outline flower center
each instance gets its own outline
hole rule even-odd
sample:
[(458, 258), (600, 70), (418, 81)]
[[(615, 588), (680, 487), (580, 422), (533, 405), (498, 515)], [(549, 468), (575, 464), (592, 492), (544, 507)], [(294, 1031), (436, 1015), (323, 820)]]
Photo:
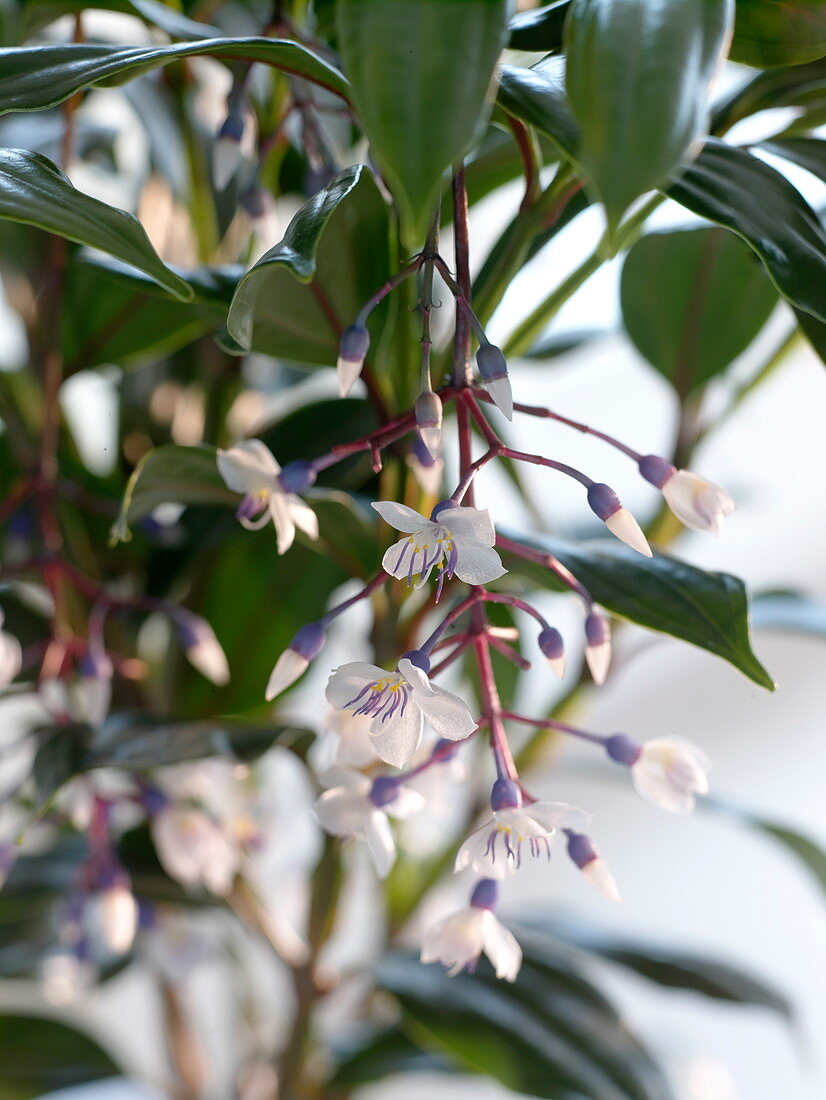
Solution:
[(455, 541), (449, 529), (439, 524), (431, 524), (411, 534), (404, 540), (394, 570), (396, 576), (407, 564), (407, 584), (411, 585), (415, 576), (419, 578), (417, 587), (421, 587), (428, 579), (434, 567), (439, 570), (439, 583), (436, 597), (438, 601), (445, 578), (452, 579), (458, 559)]
[(357, 695), (345, 705), (345, 709), (351, 709), (355, 715), (368, 715), (372, 717), (381, 717), (382, 722), (386, 722), (396, 714), (403, 715), (411, 694), (410, 685), (399, 675), (390, 675), (365, 685)]
[(500, 847), (504, 847), (504, 859), (513, 863), (517, 869), (521, 866), (522, 852), (522, 843), (527, 840), (532, 858), (538, 858), (544, 851), (548, 860), (552, 857), (548, 833), (540, 837), (524, 837), (512, 824), (496, 819), (490, 833), (485, 851), (485, 855), (490, 857), (491, 862), (495, 863), (497, 856), (497, 845), (501, 836), (501, 842)]

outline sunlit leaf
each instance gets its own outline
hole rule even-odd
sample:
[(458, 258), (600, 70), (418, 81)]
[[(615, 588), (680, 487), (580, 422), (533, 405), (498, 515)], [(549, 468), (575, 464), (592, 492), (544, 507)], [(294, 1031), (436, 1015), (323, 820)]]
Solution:
[(826, 7), (821, 0), (736, 0), (736, 18), (730, 54), (732, 60), (760, 68), (802, 64), (826, 55)]

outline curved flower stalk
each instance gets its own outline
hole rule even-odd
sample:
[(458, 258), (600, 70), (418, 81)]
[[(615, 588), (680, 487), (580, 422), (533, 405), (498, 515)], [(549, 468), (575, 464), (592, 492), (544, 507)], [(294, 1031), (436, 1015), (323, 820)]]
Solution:
[(482, 879), (474, 889), (467, 907), (439, 921), (426, 932), (422, 940), (421, 959), (422, 963), (439, 962), (447, 968), (449, 976), (454, 976), (464, 969), (474, 972), (482, 952), (488, 957), (498, 978), (512, 982), (516, 980), (522, 961), (522, 951), (513, 935), (499, 922), (494, 912), (498, 899), (498, 885), (493, 879)]
[(506, 572), (497, 553), (493, 548), (496, 538), (489, 511), (472, 508), (458, 507), (454, 500), (445, 500), (436, 505), (429, 519), (404, 505), (387, 501), (374, 503), (373, 507), (389, 525), (407, 534), (386, 551), (382, 564), (386, 572), (397, 578), (406, 580), (409, 586), (417, 578), (415, 587), (420, 588), (426, 583), (434, 569), (438, 570), (437, 601), (440, 596), (445, 579), (450, 579), (455, 575), (467, 584), (482, 585), (499, 578)]
[[(272, 521), (276, 531), (278, 554), (284, 554), (292, 546), (297, 528), (313, 539), (318, 538), (318, 523), (315, 514), (300, 498), (294, 485), (284, 483), (284, 472), (270, 451), (261, 440), (250, 438), (227, 450), (219, 450), (217, 454), (218, 469), (228, 488), (244, 495), (236, 515), (242, 525), (251, 530), (259, 529)], [(308, 468), (300, 485), (304, 489), (313, 483), (315, 476)]]
[(471, 734), (477, 725), (465, 703), (456, 695), (430, 682), (427, 673), (430, 667), (428, 657), (419, 650), (400, 659), (396, 672), (389, 672), (369, 663), (355, 662), (341, 666), (332, 673), (326, 689), (327, 700), (334, 709), (371, 717), (370, 734), (377, 754), (388, 763), (401, 768), (413, 755), (420, 745), (425, 719), (440, 737), (458, 741)]

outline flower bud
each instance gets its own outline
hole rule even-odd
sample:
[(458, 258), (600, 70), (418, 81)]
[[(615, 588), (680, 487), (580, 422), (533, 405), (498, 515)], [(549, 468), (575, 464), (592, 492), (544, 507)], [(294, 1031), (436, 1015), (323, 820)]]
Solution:
[(553, 672), (561, 679), (564, 675), (566, 662), (565, 663), (564, 644), (561, 634), (556, 628), (548, 627), (541, 631), (538, 638), (538, 645)]
[(421, 438), (430, 455), (435, 459), (440, 454), (441, 446), (441, 429), (443, 414), (442, 403), (438, 396), (431, 391), (426, 391), (420, 394), (415, 404), (415, 413), (417, 425)]
[(227, 684), (230, 678), (230, 674), (226, 656), (211, 627), (203, 618), (181, 609), (175, 614), (180, 640), (190, 663), (212, 682), (220, 686)]
[(585, 624), (586, 645), (585, 652), (585, 657), (595, 683), (602, 684), (606, 678), (611, 659), (611, 630), (609, 621), (597, 611), (593, 611), (586, 617)]
[(656, 455), (647, 455), (641, 457), (638, 463), (638, 468), (641, 476), (661, 490), (668, 480), (676, 473), (676, 469), (670, 462)]
[(458, 754), (460, 747), (460, 742), (450, 740), (443, 738), (436, 743), (431, 755), (432, 762), (446, 763), (452, 760)]
[(317, 478), (317, 472), (313, 463), (305, 460), (298, 460), (287, 463), (281, 470), (278, 479), (282, 489), (286, 493), (301, 494), (314, 484)]
[(500, 777), (494, 782), (491, 793), (491, 807), (494, 812), (508, 808), (519, 808), (522, 804), (522, 794), (519, 784), (510, 778)]
[(607, 739), (605, 743), (607, 755), (616, 762), (630, 767), (637, 763), (642, 752), (642, 746), (631, 738), (623, 734), (614, 734)]
[(220, 128), (212, 148), (212, 171), (214, 184), (218, 191), (224, 191), (237, 172), (242, 160), (240, 145), (244, 130), (244, 117), (239, 111), (231, 111)]
[(113, 954), (120, 955), (126, 954), (131, 948), (138, 925), (139, 909), (125, 875), (118, 875), (98, 893), (101, 936)]
[(623, 542), (647, 557), (651, 557), (652, 553), (645, 537), (635, 518), (621, 503), (615, 492), (606, 484), (592, 483), (587, 490), (588, 503), (592, 510), (606, 525), (611, 532)]
[(347, 395), (359, 376), (370, 344), (370, 334), (364, 325), (356, 323), (346, 328), (340, 340), (337, 368), (340, 392), (342, 397)]
[(318, 622), (305, 625), (295, 634), (288, 647), (279, 657), (272, 671), (265, 692), (266, 701), (270, 701), (286, 689), (302, 675), (310, 663), (320, 653), (325, 641), (325, 631)]
[(404, 653), (400, 659), (407, 659), (418, 668), (422, 670), (426, 675), (430, 673), (431, 664), (430, 659), (428, 654), (422, 650), (412, 650)]
[(480, 375), (484, 384), (494, 403), (508, 420), (513, 420), (513, 402), (511, 385), (508, 375), (507, 361), (501, 349), (493, 344), (487, 343), (480, 346), (476, 354), (476, 360)]
[(610, 899), (617, 901), (621, 900), (619, 892), (615, 881), (607, 866), (598, 853), (590, 838), (583, 834), (577, 833), (571, 830), (567, 830), (568, 842), (567, 847), (568, 855), (594, 887)]
[(499, 887), (497, 881), (492, 879), (481, 879), (476, 885), (472, 893), (469, 904), (473, 907), (493, 911), (498, 903), (498, 899)]
[(400, 795), (401, 780), (391, 776), (379, 776), (373, 782), (368, 795), (370, 802), (378, 808), (382, 808), (392, 802)]

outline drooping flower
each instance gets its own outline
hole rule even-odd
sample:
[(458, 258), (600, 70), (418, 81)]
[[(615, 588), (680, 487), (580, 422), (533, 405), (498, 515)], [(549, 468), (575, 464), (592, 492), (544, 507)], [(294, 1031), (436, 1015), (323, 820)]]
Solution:
[(369, 732), (372, 719), (369, 715), (356, 715), (345, 710), (337, 710), (331, 707), (324, 721), (323, 728), (318, 739), (311, 749), (311, 760), (313, 768), (318, 775), (337, 765), (348, 765), (359, 767), (374, 763), (378, 758), (374, 742)]
[[(17, 676), (22, 666), (22, 650), (18, 639), (13, 635), (0, 629), (0, 683), (0, 687), (6, 686)], [(1, 629), (4, 620), (4, 614), (0, 608), (0, 626)]]
[(340, 340), (337, 368), (340, 393), (342, 397), (346, 396), (360, 375), (370, 344), (370, 334), (363, 324), (356, 322), (345, 329)]
[(506, 571), (494, 548), (495, 534), (490, 514), (487, 510), (456, 506), (453, 500), (445, 500), (436, 505), (429, 520), (407, 506), (392, 502), (375, 502), (372, 506), (390, 526), (407, 534), (385, 552), (382, 564), (386, 572), (411, 584), (417, 576), (416, 588), (425, 584), (435, 567), (439, 572), (438, 599), (445, 579), (455, 576), (469, 585), (485, 584), (502, 576)]
[(178, 806), (168, 803), (152, 816), (151, 830), (154, 845), (159, 859), (169, 874), (189, 888), (202, 886), (218, 896), (228, 896), (241, 861), (241, 850), (222, 826), (202, 810), (189, 806)]
[(299, 629), (292, 639), (288, 647), (279, 657), (272, 671), (265, 692), (265, 697), (269, 702), (285, 690), (301, 676), (324, 645), (325, 635), (323, 628), (317, 623), (310, 623)]
[(675, 813), (688, 814), (695, 808), (696, 795), (705, 795), (709, 789), (707, 773), (709, 761), (705, 753), (691, 742), (678, 738), (659, 738), (640, 744), (620, 733), (607, 739), (606, 750), (611, 759), (630, 767), (633, 783), (639, 794), (653, 804)]
[(731, 497), (725, 489), (687, 470), (678, 469), (664, 459), (654, 455), (646, 455), (639, 462), (639, 469), (643, 477), (660, 489), (669, 508), (684, 525), (693, 529), (711, 532), (719, 536), (724, 518), (735, 511), (735, 505)]
[(522, 961), (522, 951), (516, 939), (499, 921), (493, 912), (498, 900), (498, 883), (491, 879), (482, 879), (475, 887), (468, 906), (438, 922), (427, 931), (422, 941), (421, 958), (422, 963), (439, 962), (447, 968), (449, 976), (454, 976), (464, 969), (474, 970), (480, 956), (483, 952), (493, 965), (497, 977), (512, 982), (516, 980)]
[(585, 634), (586, 638), (585, 657), (593, 679), (596, 684), (601, 685), (606, 679), (611, 660), (612, 649), (610, 624), (607, 618), (599, 612), (592, 610), (585, 619)]
[(387, 814), (403, 819), (420, 810), (424, 804), (422, 796), (406, 787), (399, 779), (383, 775), (372, 781), (364, 775), (346, 768), (338, 767), (330, 770), (322, 779), (329, 787), (316, 802), (316, 811), (322, 827), (332, 835), (344, 837), (355, 836), (365, 840), (377, 873), (382, 878), (386, 877), (395, 862), (396, 846)]
[(231, 490), (244, 495), (237, 512), (238, 520), (248, 529), (258, 529), (266, 525), (271, 519), (276, 530), (278, 553), (284, 554), (294, 542), (296, 527), (313, 539), (318, 538), (318, 522), (316, 516), (297, 494), (297, 484), (307, 488), (314, 481), (314, 472), (307, 462), (300, 464), (303, 477), (299, 479), (289, 478), (286, 486), (283, 477), (288, 468), (283, 471), (275, 458), (263, 442), (257, 439), (250, 439), (242, 442), (227, 450), (218, 450), (217, 455), (218, 469), (224, 481)]
[(454, 871), (459, 872), (467, 867), (488, 878), (501, 879), (521, 866), (523, 847), (526, 841), (530, 855), (535, 858), (543, 854), (550, 858), (550, 841), (557, 828), (582, 827), (591, 819), (588, 813), (568, 804), (538, 801), (524, 805), (520, 785), (512, 780), (500, 777), (494, 784), (491, 796), (492, 816), (463, 842), (456, 856)]
[(588, 503), (593, 512), (600, 518), (615, 537), (645, 556), (652, 557), (652, 552), (645, 536), (631, 512), (623, 506), (613, 489), (604, 483), (591, 483), (587, 492)]
[(481, 344), (476, 354), (476, 360), (480, 375), (493, 402), (508, 420), (513, 420), (513, 404), (512, 389), (508, 373), (507, 362), (504, 354), (500, 348), (488, 342)]
[(599, 855), (590, 837), (570, 829), (566, 829), (568, 840), (567, 849), (569, 857), (582, 872), (586, 878), (598, 891), (611, 900), (620, 901), (621, 897), (616, 883), (607, 865)]
[(213, 683), (221, 687), (230, 681), (230, 672), (226, 656), (212, 628), (205, 619), (183, 609), (178, 609), (175, 615), (175, 621), (182, 646), (189, 662), (203, 675)]
[(454, 694), (430, 682), (428, 678), (429, 662), (422, 652), (413, 652), (400, 659), (396, 672), (389, 672), (366, 662), (352, 662), (339, 667), (332, 674), (326, 688), (326, 699), (335, 709), (372, 717), (370, 732), (376, 752), (388, 763), (401, 768), (419, 747), (425, 718), (439, 736), (451, 740), (459, 740), (469, 735), (477, 725), (465, 703)]
[(564, 676), (566, 664), (563, 639), (559, 631), (552, 627), (546, 627), (540, 633), (538, 639), (538, 645), (550, 668), (560, 679)]
[(441, 451), (441, 430), (443, 415), (442, 403), (438, 396), (430, 390), (426, 390), (418, 396), (415, 405), (415, 412), (417, 427), (421, 438), (430, 455), (434, 458), (438, 457)]

